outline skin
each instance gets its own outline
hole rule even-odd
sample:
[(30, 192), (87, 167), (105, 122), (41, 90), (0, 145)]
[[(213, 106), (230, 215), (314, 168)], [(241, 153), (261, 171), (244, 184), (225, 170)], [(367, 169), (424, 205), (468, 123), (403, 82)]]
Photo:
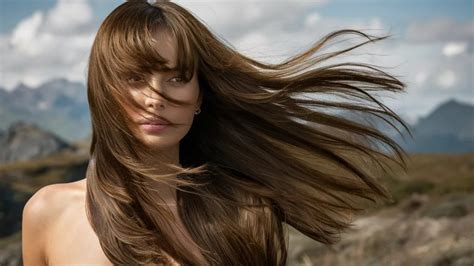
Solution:
[[(85, 207), (87, 175), (84, 179), (74, 182), (48, 185), (37, 191), (29, 200), (23, 209), (22, 228), (22, 249), (24, 265), (63, 265), (75, 263), (97, 265), (112, 265), (103, 252), (96, 235), (87, 219)], [(141, 141), (156, 151), (156, 157), (143, 159), (152, 162), (165, 162), (179, 164), (179, 142), (188, 132), (193, 122), (194, 113), (201, 103), (200, 91), (196, 72), (191, 81), (187, 83), (178, 82), (177, 72), (153, 72), (148, 78), (153, 87), (163, 92), (173, 98), (193, 103), (189, 106), (185, 105), (180, 106), (170, 103), (147, 87), (141, 85), (132, 78), (130, 85), (131, 98), (151, 113), (159, 115), (178, 125), (170, 127), (160, 134), (150, 134), (143, 130), (138, 123), (130, 125), (132, 130)], [(158, 39), (157, 48), (162, 56), (169, 60), (169, 67), (174, 67), (176, 63), (176, 42), (167, 31), (162, 31)], [(160, 184), (153, 188), (167, 204), (180, 221), (175, 206), (175, 200), (176, 190)], [(125, 106), (127, 113), (134, 121), (150, 115)], [(177, 238), (188, 238), (190, 233), (185, 232), (176, 234)], [(157, 174), (165, 174), (165, 169), (157, 169)], [(183, 230), (182, 222), (179, 229)]]
[(60, 184), (54, 184), (46, 186), (37, 191), (29, 200), (25, 206), (23, 211), (22, 230), (22, 243), (23, 265), (69, 265), (73, 264), (80, 265), (112, 265), (103, 252), (101, 248), (97, 237), (88, 222), (85, 211), (85, 181)]
[[(138, 125), (138, 119), (151, 116), (141, 110), (135, 110), (126, 105), (124, 106), (128, 114), (137, 124), (132, 125), (132, 129), (139, 138), (156, 152), (154, 159), (157, 161), (164, 161), (179, 164), (179, 142), (188, 132), (193, 122), (194, 116), (194, 112), (201, 106), (201, 100), (200, 91), (196, 70), (192, 79), (187, 82), (181, 80), (178, 71), (153, 71), (151, 75), (147, 75), (146, 78), (155, 89), (175, 99), (191, 103), (191, 105), (177, 105), (166, 100), (153, 91), (144, 81), (144, 80), (134, 76), (127, 77), (126, 81), (129, 85), (127, 89), (130, 93), (131, 99), (143, 107), (146, 111), (165, 118), (175, 125), (158, 134), (152, 134), (145, 131)], [(157, 48), (161, 55), (168, 61), (167, 66), (173, 68), (177, 65), (176, 42), (166, 30), (162, 30), (158, 38)]]
[[(127, 77), (128, 87), (132, 100), (136, 102), (148, 112), (165, 118), (175, 125), (170, 126), (162, 132), (158, 133), (149, 133), (137, 122), (141, 119), (151, 117), (151, 116), (142, 110), (137, 110), (131, 106), (124, 106), (128, 116), (137, 123), (130, 125), (131, 129), (137, 137), (154, 151), (153, 159), (144, 157), (141, 159), (147, 161), (155, 166), (159, 166), (162, 162), (180, 165), (179, 160), (179, 142), (188, 132), (192, 125), (196, 110), (201, 107), (202, 97), (200, 90), (198, 80), (198, 76), (195, 69), (193, 77), (190, 81), (184, 82), (180, 79), (178, 71), (163, 72), (153, 71), (151, 75), (145, 77), (151, 86), (160, 92), (165, 94), (174, 99), (191, 103), (191, 105), (177, 105), (168, 101), (149, 88), (144, 80), (136, 77)], [(173, 69), (177, 64), (177, 60), (176, 41), (165, 28), (157, 32), (157, 39), (160, 40), (157, 44), (157, 48), (161, 55), (168, 61), (167, 66)], [(176, 190), (162, 185), (153, 187), (155, 190), (159, 191), (160, 197), (172, 204), (175, 199), (175, 194)], [(157, 168), (157, 174), (167, 174), (166, 167)]]

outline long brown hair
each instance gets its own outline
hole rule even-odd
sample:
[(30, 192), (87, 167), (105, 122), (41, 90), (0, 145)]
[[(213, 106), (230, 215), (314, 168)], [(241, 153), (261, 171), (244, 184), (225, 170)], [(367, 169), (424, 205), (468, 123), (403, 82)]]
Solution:
[[(285, 265), (287, 258), (287, 224), (315, 240), (327, 244), (334, 243), (342, 231), (351, 225), (351, 216), (366, 208), (368, 203), (390, 198), (390, 193), (377, 180), (386, 171), (387, 161), (393, 161), (405, 168), (404, 151), (395, 141), (375, 127), (333, 112), (340, 110), (361, 116), (368, 115), (380, 119), (396, 129), (397, 122), (410, 132), (402, 119), (376, 98), (372, 92), (404, 92), (404, 83), (372, 65), (352, 62), (322, 65), (328, 60), (363, 45), (385, 39), (389, 36), (375, 37), (356, 30), (347, 29), (335, 31), (325, 36), (305, 51), (277, 64), (259, 62), (239, 53), (215, 35), (199, 20), (188, 11), (175, 3), (162, 1), (151, 4), (143, 0), (126, 2), (117, 7), (100, 26), (90, 53), (87, 86), (93, 131), (90, 153), (92, 158), (87, 179), (87, 209), (88, 217), (106, 255), (115, 264), (166, 263), (167, 255), (186, 265), (196, 264), (197, 256), (173, 236), (174, 217), (168, 209), (157, 203), (158, 199), (149, 187), (152, 181), (177, 188), (178, 213), (196, 246), (210, 265)], [(141, 152), (153, 157), (153, 152), (137, 139), (127, 126), (129, 121), (122, 105), (131, 103), (123, 85), (123, 77), (132, 74), (143, 74), (163, 67), (164, 61), (154, 47), (158, 40), (153, 37), (153, 32), (168, 29), (177, 42), (178, 68), (188, 81), (196, 69), (203, 98), (200, 114), (196, 116), (188, 133), (180, 142), (180, 166), (168, 164), (173, 174), (157, 175), (153, 173), (154, 166), (139, 159)], [(335, 52), (317, 53), (338, 36), (361, 36), (365, 41)], [(161, 96), (176, 104), (187, 104), (156, 91)], [(346, 101), (323, 99), (332, 96), (343, 97)]]

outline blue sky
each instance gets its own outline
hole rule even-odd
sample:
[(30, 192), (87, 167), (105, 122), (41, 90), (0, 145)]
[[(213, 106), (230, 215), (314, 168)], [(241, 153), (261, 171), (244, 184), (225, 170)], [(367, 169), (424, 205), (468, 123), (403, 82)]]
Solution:
[[(386, 104), (413, 121), (429, 112), (438, 104), (452, 98), (465, 102), (474, 103), (473, 68), (474, 18), (473, 0), (362, 0), (264, 1), (209, 1), (197, 1), (177, 0), (176, 2), (187, 8), (202, 19), (217, 33), (228, 41), (241, 52), (264, 61), (279, 61), (308, 46), (319, 38), (333, 30), (344, 28), (362, 29), (372, 34), (392, 33), (392, 38), (362, 50), (356, 54), (367, 52), (366, 56), (355, 56), (353, 60), (360, 60), (387, 67), (408, 84), (407, 94), (386, 98)], [(86, 61), (95, 33), (104, 17), (124, 1), (118, 0), (0, 0), (0, 87), (11, 90), (21, 82), (34, 87), (51, 78), (63, 77), (85, 83)]]
[[(474, 11), (473, 0), (376, 0), (333, 0), (324, 5), (316, 8), (325, 16), (346, 18), (369, 17), (374, 16), (375, 14), (401, 27), (404, 27), (411, 22), (430, 19), (434, 17), (442, 17), (446, 16), (461, 21), (465, 21), (472, 20)], [(11, 31), (18, 22), (31, 15), (34, 11), (39, 10), (46, 11), (51, 8), (56, 4), (57, 0), (1, 0), (0, 5), (1, 18), (0, 31), (1, 34)], [(92, 8), (96, 20), (99, 21), (103, 18), (118, 5), (124, 1), (121, 0), (92, 0), (88, 1)], [(267, 0), (268, 3), (272, 2)]]

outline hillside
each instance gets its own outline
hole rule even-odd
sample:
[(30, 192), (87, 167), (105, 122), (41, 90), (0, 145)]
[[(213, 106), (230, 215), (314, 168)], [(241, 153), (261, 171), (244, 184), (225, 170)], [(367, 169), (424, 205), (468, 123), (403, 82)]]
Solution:
[[(474, 152), (464, 154), (414, 154), (409, 157), (407, 174), (397, 167), (391, 175), (380, 177), (393, 194), (394, 201), (377, 207), (356, 218), (352, 229), (343, 234), (340, 242), (332, 246), (324, 246), (294, 230), (290, 227), (289, 265), (451, 265), (474, 265), (474, 225), (472, 221), (474, 217)], [(45, 185), (53, 183), (74, 181), (84, 177), (88, 161), (87, 155), (71, 154), (64, 153), (26, 162), (8, 164), (0, 166), (0, 186), (2, 199), (0, 207), (4, 238), (0, 240), (0, 265), (21, 265), (20, 215), (22, 207), (26, 201), (36, 190)]]

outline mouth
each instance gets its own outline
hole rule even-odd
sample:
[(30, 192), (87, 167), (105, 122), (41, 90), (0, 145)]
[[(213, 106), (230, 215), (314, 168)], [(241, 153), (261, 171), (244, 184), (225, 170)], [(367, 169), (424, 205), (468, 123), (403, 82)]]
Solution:
[(163, 117), (154, 117), (152, 118), (145, 118), (138, 121), (139, 124), (142, 125), (159, 125), (168, 126), (173, 124), (167, 119)]
[(162, 132), (166, 130), (169, 126), (169, 124), (141, 124), (140, 126), (143, 130), (149, 134), (157, 134)]

